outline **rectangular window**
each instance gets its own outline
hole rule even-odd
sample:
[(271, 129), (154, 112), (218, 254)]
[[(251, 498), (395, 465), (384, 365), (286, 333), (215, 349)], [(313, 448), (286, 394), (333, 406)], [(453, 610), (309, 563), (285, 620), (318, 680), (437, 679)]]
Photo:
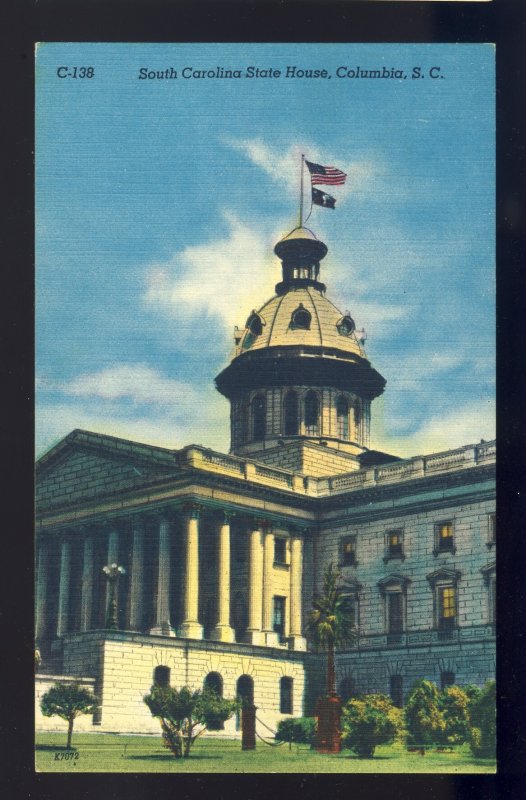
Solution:
[(274, 544), (274, 564), (285, 565), (286, 563), (286, 551), (287, 539), (280, 537), (275, 537)]
[(490, 591), (490, 620), (493, 625), (496, 625), (496, 579), (492, 578), (489, 585)]
[(386, 552), (387, 558), (403, 558), (403, 532), (400, 528), (395, 530), (388, 531), (386, 535)]
[(496, 543), (496, 520), (495, 513), (488, 514), (488, 546), (490, 547)]
[(352, 566), (356, 564), (356, 537), (354, 536), (343, 538), (341, 545), (341, 562), (342, 566)]
[(455, 588), (451, 586), (439, 588), (439, 628), (446, 630), (453, 628), (456, 622), (456, 595)]
[(286, 598), (281, 596), (274, 596), (273, 601), (273, 630), (278, 633), (281, 641), (285, 638), (285, 606)]
[(447, 521), (436, 524), (436, 550), (439, 552), (455, 552), (454, 541), (454, 526), (452, 521)]
[(403, 677), (400, 675), (392, 675), (390, 678), (390, 695), (393, 705), (399, 708), (403, 708)]
[(289, 677), (283, 677), (280, 681), (280, 713), (285, 714), (293, 714), (293, 679)]
[(388, 609), (388, 633), (393, 634), (397, 634), (403, 632), (403, 598), (401, 592), (392, 592), (387, 595)]

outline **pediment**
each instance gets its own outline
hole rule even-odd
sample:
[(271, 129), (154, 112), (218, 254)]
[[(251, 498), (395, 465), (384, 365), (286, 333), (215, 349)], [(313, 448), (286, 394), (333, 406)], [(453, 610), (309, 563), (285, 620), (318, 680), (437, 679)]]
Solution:
[(438, 583), (455, 583), (461, 578), (461, 572), (457, 570), (445, 568), (441, 568), (431, 573), (426, 576), (431, 585), (435, 585)]
[(378, 586), (381, 592), (392, 591), (394, 590), (399, 591), (404, 591), (411, 580), (406, 576), (396, 573), (391, 573), (378, 581)]
[(36, 477), (36, 498), (37, 512), (46, 509), (71, 505), (97, 497), (112, 495), (119, 492), (132, 490), (164, 478), (180, 474), (176, 452), (82, 431), (74, 431), (41, 459), (37, 462)]

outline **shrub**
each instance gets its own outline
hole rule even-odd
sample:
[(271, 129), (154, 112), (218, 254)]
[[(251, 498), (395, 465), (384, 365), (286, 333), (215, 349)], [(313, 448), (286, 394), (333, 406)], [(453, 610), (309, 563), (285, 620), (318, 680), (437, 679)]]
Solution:
[(210, 690), (191, 692), (186, 686), (178, 690), (173, 687), (162, 687), (155, 685), (143, 699), (153, 716), (160, 720), (163, 741), (177, 759), (189, 757), (191, 747), (195, 741), (208, 727), (213, 728), (230, 718), (238, 706), (237, 701), (224, 700), (217, 692)]
[(422, 680), (414, 684), (408, 699), (405, 709), (405, 718), (408, 734), (408, 744), (422, 747), (442, 741), (446, 727), (444, 716), (439, 707), (439, 692), (437, 687), (432, 681)]
[(316, 730), (316, 719), (313, 717), (301, 717), (297, 718), (288, 718), (279, 721), (276, 736), (276, 741), (301, 743), (313, 745), (315, 740)]
[(470, 729), (469, 706), (470, 705), (468, 696), (464, 689), (458, 686), (449, 686), (442, 690), (439, 696), (439, 708), (443, 715), (445, 725), (445, 729), (438, 735), (437, 742), (442, 744), (451, 745), (458, 745), (462, 744), (468, 740)]
[(80, 686), (78, 682), (70, 683), (56, 683), (41, 697), (41, 709), (44, 716), (52, 716), (57, 715), (68, 722), (67, 741), (66, 748), (70, 750), (74, 723), (77, 716), (84, 714), (93, 714), (99, 706), (99, 701), (91, 691)]
[(474, 756), (480, 758), (494, 758), (496, 753), (496, 686), (495, 681), (488, 681), (477, 698), (473, 700), (470, 706), (470, 721), (471, 725), (470, 736), (470, 746)]
[(349, 700), (343, 709), (342, 722), (342, 745), (356, 752), (360, 758), (373, 758), (376, 745), (392, 743), (403, 728), (403, 716), (401, 710), (394, 707), (391, 701), (387, 696), (380, 694), (373, 694)]
[(480, 687), (472, 684), (469, 684), (462, 687), (463, 690), (467, 696), (469, 701), (470, 707), (474, 700), (475, 700), (479, 697), (482, 691)]

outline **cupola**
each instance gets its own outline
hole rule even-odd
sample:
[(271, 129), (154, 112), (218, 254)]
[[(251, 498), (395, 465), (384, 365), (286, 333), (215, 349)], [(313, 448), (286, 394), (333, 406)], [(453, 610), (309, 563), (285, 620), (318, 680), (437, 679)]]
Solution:
[(359, 458), (369, 446), (370, 402), (384, 391), (385, 380), (370, 364), (363, 349), (364, 331), (357, 332), (355, 322), (349, 311), (342, 312), (325, 296), (326, 286), (319, 281), (320, 263), (328, 253), (327, 246), (310, 230), (300, 225), (276, 243), (274, 250), (282, 262), (283, 280), (276, 285), (276, 294), (261, 307), (250, 311), (243, 330), (236, 329), (234, 354), (230, 364), (216, 377), (216, 388), (231, 401), (231, 452), (263, 460), (276, 449), (283, 453), (287, 448), (304, 446), (330, 448), (347, 457), (339, 471), (348, 471), (359, 467)]

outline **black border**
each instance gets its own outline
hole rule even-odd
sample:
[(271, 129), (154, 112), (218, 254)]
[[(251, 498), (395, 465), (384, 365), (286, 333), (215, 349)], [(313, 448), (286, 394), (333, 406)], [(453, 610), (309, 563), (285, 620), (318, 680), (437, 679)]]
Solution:
[[(10, 124), (2, 129), (4, 209), (1, 236), (7, 243), (1, 272), (7, 279), (1, 341), (5, 344), (3, 455), (7, 484), (2, 517), (4, 560), (2, 588), (6, 590), (0, 619), (7, 624), (3, 639), (3, 684), (5, 700), (0, 726), (3, 735), (2, 762), (10, 766), (4, 796), (46, 798), (89, 797), (141, 799), (153, 792), (157, 796), (255, 798), (298, 793), (305, 800), (329, 793), (331, 797), (443, 800), (523, 797), (526, 771), (525, 726), (519, 711), (525, 700), (523, 562), (524, 539), (524, 404), (525, 365), (524, 316), (526, 253), (526, 207), (521, 193), (525, 176), (524, 127), (526, 4), (523, 0), (494, 0), (490, 2), (417, 2), (304, 0), (216, 0), (39, 0), (6, 0), (0, 7), (0, 30), (4, 35), (0, 51), (4, 118)], [(194, 41), (497, 42), (498, 179), (497, 184), (498, 330), (499, 537), (502, 543), (499, 553), (499, 775), (488, 775), (229, 775), (33, 774), (33, 761), (32, 500), (33, 428), (33, 112), (33, 50), (35, 41)]]

